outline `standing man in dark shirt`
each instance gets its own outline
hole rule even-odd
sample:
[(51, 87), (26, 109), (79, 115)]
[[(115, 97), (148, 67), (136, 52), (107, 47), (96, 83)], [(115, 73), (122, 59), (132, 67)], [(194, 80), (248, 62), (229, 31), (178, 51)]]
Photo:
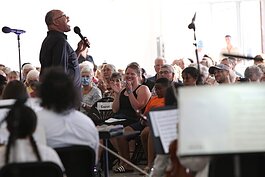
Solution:
[(43, 42), (41, 47), (39, 59), (41, 64), (41, 68), (40, 79), (41, 79), (43, 72), (48, 68), (52, 66), (60, 66), (64, 68), (64, 70), (73, 81), (75, 87), (81, 98), (81, 83), (80, 70), (77, 57), (80, 51), (79, 46), (75, 52), (67, 41), (67, 35), (64, 34), (64, 32), (69, 32), (71, 29), (68, 23), (70, 21), (68, 16), (60, 10), (51, 10), (46, 14), (45, 18), (45, 22), (47, 26), (48, 30), (47, 35)]

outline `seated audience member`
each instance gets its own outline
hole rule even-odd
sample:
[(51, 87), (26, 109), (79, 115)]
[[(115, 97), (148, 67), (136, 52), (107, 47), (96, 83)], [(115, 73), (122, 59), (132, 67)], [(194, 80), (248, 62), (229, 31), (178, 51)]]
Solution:
[(6, 77), (5, 77), (2, 75), (0, 75), (0, 100), (2, 97), (2, 93), (4, 89), (6, 84), (7, 84), (7, 80)]
[(41, 106), (43, 106), (42, 110), (37, 112), (38, 117), (40, 125), (44, 130), (46, 136), (47, 144), (53, 148), (65, 147), (73, 145), (85, 145), (89, 146), (94, 149), (97, 157), (99, 142), (99, 138), (98, 131), (94, 124), (92, 120), (84, 114), (79, 111), (75, 110), (75, 105), (77, 105), (78, 99), (77, 93), (72, 80), (68, 76), (61, 67), (52, 67), (49, 69), (45, 70), (44, 76), (40, 87), (40, 91), (39, 95), (41, 99)]
[[(116, 89), (118, 90), (122, 90), (124, 88), (123, 79), (121, 73), (117, 72), (116, 72), (112, 73), (112, 74), (110, 78), (110, 83), (111, 87)], [(99, 160), (102, 156), (103, 148), (100, 147), (99, 150)], [(115, 93), (113, 89), (110, 91), (112, 91), (109, 96), (113, 98), (114, 98), (114, 95)], [(117, 150), (117, 144), (115, 140), (112, 141), (110, 138), (112, 144), (114, 144), (112, 145), (116, 147)], [(101, 143), (103, 143), (103, 140), (100, 140)]]
[(82, 94), (82, 99), (80, 111), (84, 113), (85, 113), (88, 111), (89, 111), (93, 104), (102, 98), (102, 94), (99, 88), (94, 84), (92, 80), (93, 76), (93, 70), (87, 66), (83, 66), (81, 70), (81, 76)]
[(101, 77), (98, 82), (98, 86), (102, 93), (103, 97), (105, 97), (109, 96), (111, 88), (110, 83), (110, 77), (113, 72), (116, 72), (116, 69), (114, 65), (110, 64), (104, 64), (102, 67), (101, 71), (101, 75), (102, 79)]
[(182, 69), (177, 65), (172, 65), (174, 70), (174, 81), (182, 83), (183, 81), (182, 76), (181, 78)]
[[(209, 164), (209, 158), (207, 157), (194, 157), (180, 158), (176, 155), (177, 153), (177, 139), (170, 144), (169, 150), (170, 162), (166, 171), (166, 177), (171, 177), (182, 176), (191, 177), (192, 175), (191, 171), (199, 174), (203, 174), (205, 176), (203, 177), (207, 177)], [(196, 86), (196, 84), (198, 80), (199, 72), (196, 68), (192, 67), (187, 67), (182, 71), (184, 87), (185, 86)], [(177, 89), (172, 87), (167, 93), (166, 96), (166, 103), (167, 105), (174, 104), (172, 105), (177, 105), (177, 96), (176, 98), (177, 93)]]
[(3, 89), (2, 99), (27, 99), (29, 95), (28, 94), (25, 86), (22, 82), (17, 80), (13, 80), (13, 81), (8, 82), (4, 90)]
[[(28, 94), (25, 86), (22, 82), (17, 80), (13, 80), (8, 83), (7, 84), (4, 90), (2, 95), (2, 99), (6, 100), (7, 99), (28, 99), (29, 95)], [(45, 144), (46, 144), (46, 141), (45, 136), (42, 131), (41, 132), (38, 125), (37, 128), (35, 132), (34, 131), (34, 136), (38, 143)], [(7, 129), (6, 131), (6, 126), (4, 123), (0, 128), (0, 142), (5, 144), (7, 142), (8, 134)], [(3, 120), (7, 113), (8, 109), (0, 109), (1, 112), (0, 117), (0, 122)], [(40, 110), (40, 109), (39, 105), (35, 105), (32, 101), (31, 103), (32, 109), (36, 110), (34, 111)]]
[(206, 55), (205, 54), (200, 62), (200, 64), (201, 64), (209, 68), (210, 67), (214, 65), (214, 62), (212, 58)]
[[(160, 69), (159, 74), (159, 78), (166, 78), (168, 79), (170, 83), (175, 82), (182, 83), (181, 79), (180, 81), (181, 73), (182, 69), (178, 66), (173, 66), (168, 64), (164, 64)], [(153, 89), (152, 93), (156, 93), (155, 92)], [(177, 74), (175, 73), (176, 71), (177, 73)], [(156, 94), (152, 94), (154, 95)]]
[(229, 73), (230, 80), (233, 84), (236, 81), (237, 77), (241, 77), (243, 76), (239, 73), (235, 71), (236, 61), (236, 59), (234, 58), (228, 57), (230, 58), (223, 58), (220, 63), (221, 64), (223, 64), (229, 67), (230, 68)]
[[(155, 85), (156, 96), (152, 96), (146, 106), (145, 110), (143, 114), (145, 116), (147, 116), (148, 112), (153, 108), (163, 107), (165, 104), (165, 99), (164, 99), (166, 92), (167, 89), (170, 85), (168, 79), (164, 78), (160, 78), (156, 80)], [(152, 135), (150, 131), (150, 127), (148, 126), (146, 126), (141, 133), (141, 139), (144, 149), (146, 153), (147, 161), (147, 166), (143, 169), (148, 173), (149, 173), (153, 165), (153, 163), (155, 156), (155, 152), (153, 143), (153, 139)], [(146, 124), (146, 120), (142, 120), (145, 121), (142, 123)]]
[[(112, 88), (116, 87), (115, 88), (120, 90), (124, 88), (125, 86), (125, 84), (122, 76), (121, 73), (117, 72), (116, 72), (112, 73), (112, 74), (110, 78), (110, 82), (111, 88)], [(112, 89), (111, 90), (110, 97), (114, 98), (115, 94), (114, 90)]]
[(228, 58), (231, 68), (235, 73), (236, 77), (243, 77), (243, 76), (238, 70), (238, 66), (240, 65), (241, 61), (241, 59), (236, 58), (232, 57), (228, 57)]
[(1, 71), (4, 67), (5, 69), (5, 65), (0, 63), (0, 69)]
[(1, 146), (0, 149), (0, 168), (6, 164), (14, 162), (24, 162), (47, 161), (51, 161), (57, 164), (64, 170), (62, 163), (59, 157), (55, 151), (51, 148), (47, 146), (43, 145), (37, 144), (32, 136), (36, 128), (37, 122), (37, 117), (34, 111), (30, 108), (24, 105), (23, 100), (17, 100), (11, 109), (8, 113), (5, 119), (7, 124), (7, 128), (9, 132), (9, 136), (7, 145)]
[(245, 77), (246, 78), (250, 80), (250, 82), (260, 82), (260, 78), (261, 79), (263, 75), (262, 70), (256, 65), (252, 65), (254, 66), (250, 66), (246, 68), (244, 73)]
[(11, 68), (7, 67), (5, 67), (1, 70), (7, 75), (5, 76), (9, 75), (7, 74), (11, 72)]
[(245, 83), (250, 82), (250, 79), (246, 78), (237, 78), (237, 79), (235, 83)]
[[(165, 175), (165, 172), (170, 162), (170, 159), (168, 154), (157, 154), (155, 158), (153, 167), (150, 174), (150, 177), (161, 177)], [(165, 106), (172, 105), (176, 105), (177, 107), (177, 99), (176, 101), (177, 95), (177, 89), (183, 85), (179, 83), (173, 82), (170, 87), (166, 90), (165, 101)]]
[(261, 63), (263, 64), (259, 64), (257, 65), (261, 70), (263, 74), (260, 80), (262, 82), (264, 82), (265, 80), (265, 63)]
[(162, 78), (166, 78), (171, 82), (175, 81), (175, 71), (173, 66), (168, 64), (166, 64), (162, 66), (159, 72), (159, 77)]
[(80, 63), (79, 62), (80, 72), (84, 66), (85, 67), (93, 68), (93, 64), (92, 63), (87, 61), (82, 61), (84, 62)]
[(148, 78), (147, 80), (154, 85), (150, 86), (153, 87), (150, 89), (153, 89), (155, 82), (159, 77), (159, 72), (161, 68), (165, 63), (166, 65), (166, 60), (162, 57), (157, 57), (154, 62), (154, 66), (155, 72), (156, 74), (153, 76)]
[[(93, 65), (94, 63), (94, 61), (92, 56), (90, 55), (88, 55), (89, 48), (86, 46), (84, 41), (82, 40), (80, 40), (77, 46), (77, 47), (80, 51), (79, 55), (78, 56), (78, 62), (79, 64), (85, 61), (88, 61), (92, 63)], [(84, 37), (84, 38), (88, 45), (90, 45), (90, 43), (86, 37)]]
[(186, 67), (182, 72), (182, 74), (183, 82), (184, 86), (195, 86), (197, 85), (197, 81), (199, 77), (199, 73), (198, 69), (197, 69), (194, 67), (188, 66), (190, 67)]
[(5, 77), (6, 79), (6, 73), (2, 70), (0, 70), (0, 75)]
[[(210, 77), (208, 69), (209, 71), (209, 68), (208, 67), (201, 64), (200, 65), (200, 78), (198, 78), (196, 85), (202, 85), (209, 84), (209, 80), (210, 81), (212, 80), (214, 83), (214, 79)], [(197, 63), (194, 63), (189, 66), (191, 67), (196, 67), (194, 68), (198, 69), (198, 67)]]
[(22, 79), (20, 79), (24, 82), (26, 79), (28, 72), (32, 70), (35, 70), (35, 68), (32, 64), (28, 63), (25, 63), (22, 67)]
[[(85, 61), (79, 64), (80, 70), (81, 73), (82, 68), (85, 67), (93, 68), (94, 67), (92, 63), (88, 61)], [(95, 75), (97, 71), (97, 68), (94, 72), (94, 69), (92, 70), (93, 72), (92, 71), (93, 75), (92, 80), (95, 85), (99, 84), (98, 83), (98, 79)]]
[(262, 55), (256, 55), (254, 58), (254, 65), (256, 65), (264, 63), (264, 57), (263, 59)]
[(223, 83), (229, 84), (231, 83), (230, 76), (230, 68), (227, 66), (223, 64), (219, 64), (215, 66), (211, 66), (209, 69), (209, 73), (213, 75), (214, 75), (216, 82), (220, 84), (225, 84)]
[(12, 71), (8, 73), (7, 76), (7, 81), (9, 82), (13, 80), (19, 80), (19, 73), (16, 71)]
[(180, 67), (182, 70), (188, 66), (192, 63), (191, 60), (190, 60), (186, 58), (180, 58), (182, 59), (177, 59), (172, 62), (172, 66), (176, 65)]
[(97, 78), (97, 83), (96, 83), (98, 86), (98, 81), (103, 79), (102, 75), (102, 71), (103, 63), (101, 66), (100, 64), (97, 68), (97, 69), (94, 73), (96, 80)]
[[(153, 169), (151, 170), (150, 177), (163, 177), (161, 176), (170, 177), (176, 177), (180, 176), (185, 177), (193, 177), (191, 176), (200, 177), (207, 177), (208, 173), (209, 163), (209, 157), (190, 157), (184, 158), (184, 159), (177, 156), (177, 139), (170, 144), (169, 149), (169, 154), (158, 154), (155, 159)], [(173, 83), (172, 86), (168, 88), (166, 93), (165, 100), (165, 105), (173, 105), (178, 106), (177, 98), (178, 92), (178, 88), (182, 86), (182, 85), (178, 83)], [(194, 172), (194, 174), (193, 174), (189, 172)]]
[[(3, 90), (2, 94), (2, 98), (3, 100), (8, 99), (27, 99), (28, 97), (28, 95), (25, 87), (23, 83), (19, 81), (10, 81), (10, 82), (6, 84), (5, 88)], [(6, 124), (4, 122), (0, 127), (0, 144), (6, 144), (8, 139), (9, 134), (6, 128)], [(8, 110), (9, 109), (0, 109), (0, 122), (3, 122), (7, 114)]]
[(27, 75), (26, 78), (25, 84), (27, 89), (27, 91), (30, 97), (37, 97), (37, 92), (39, 91), (37, 91), (39, 84), (39, 76), (40, 72), (39, 71), (34, 69), (35, 70), (30, 70)]
[(153, 82), (147, 79), (146, 76), (147, 74), (144, 68), (141, 68), (141, 81), (142, 85), (146, 85), (149, 89), (151, 92), (153, 87), (154, 86)]
[[(96, 71), (97, 67), (92, 56), (88, 54), (89, 52), (89, 48), (84, 46), (87, 46), (83, 44), (85, 43), (84, 42), (83, 40), (79, 40), (81, 41), (79, 42), (77, 47), (80, 51), (79, 55), (78, 56), (78, 63), (80, 64), (84, 62), (88, 62), (92, 64), (93, 68), (92, 66), (94, 72)], [(86, 37), (83, 38), (87, 41), (87, 42), (90, 46), (90, 43)]]
[[(114, 89), (115, 95), (112, 107), (114, 113), (117, 115), (113, 117), (125, 119), (127, 120), (124, 123), (125, 131), (130, 132), (137, 130), (141, 131), (144, 127), (140, 123), (137, 114), (138, 110), (142, 111), (145, 107), (149, 100), (151, 96), (151, 94), (148, 87), (144, 85), (141, 85), (140, 81), (141, 69), (137, 63), (133, 62), (126, 67), (125, 74), (125, 80), (126, 82), (124, 90), (120, 88), (113, 84), (112, 87), (113, 91)], [(129, 145), (126, 137), (117, 138), (118, 149), (118, 153), (127, 160), (130, 160)], [(119, 173), (123, 173), (128, 172), (133, 170), (129, 165), (122, 161), (121, 161), (119, 165), (114, 170), (114, 172)]]

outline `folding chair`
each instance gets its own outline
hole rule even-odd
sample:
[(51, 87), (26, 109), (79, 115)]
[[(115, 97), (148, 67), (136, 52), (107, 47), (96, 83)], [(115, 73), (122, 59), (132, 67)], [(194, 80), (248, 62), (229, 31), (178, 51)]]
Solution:
[(60, 167), (56, 164), (52, 162), (21, 162), (19, 163), (11, 163), (6, 165), (1, 168), (0, 173), (0, 177), (63, 177), (63, 173)]
[(65, 147), (59, 148), (55, 148), (55, 150), (58, 154), (64, 166), (66, 174), (67, 177), (92, 177), (94, 176), (95, 158), (95, 150), (88, 146), (78, 145), (74, 145), (76, 146)]
[(140, 164), (142, 165), (141, 161), (145, 161), (147, 160), (147, 156), (146, 158), (144, 150), (141, 140), (140, 135), (140, 134), (136, 136), (138, 137), (135, 137), (135, 148), (132, 154), (131, 158), (131, 162), (138, 165)]
[(108, 119), (113, 116), (112, 108), (112, 104), (114, 99), (111, 97), (105, 97), (99, 100), (93, 105), (88, 113), (88, 115), (93, 121), (96, 125), (100, 125), (104, 123), (104, 121)]

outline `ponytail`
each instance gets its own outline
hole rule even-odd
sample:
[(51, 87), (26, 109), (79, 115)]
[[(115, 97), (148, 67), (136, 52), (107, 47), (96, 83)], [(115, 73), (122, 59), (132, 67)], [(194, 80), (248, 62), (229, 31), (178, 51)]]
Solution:
[(35, 154), (39, 162), (40, 160), (41, 162), (41, 158), (38, 147), (37, 146), (36, 141), (35, 141), (33, 136), (32, 135), (28, 138), (30, 138), (30, 142), (33, 149), (33, 151)]

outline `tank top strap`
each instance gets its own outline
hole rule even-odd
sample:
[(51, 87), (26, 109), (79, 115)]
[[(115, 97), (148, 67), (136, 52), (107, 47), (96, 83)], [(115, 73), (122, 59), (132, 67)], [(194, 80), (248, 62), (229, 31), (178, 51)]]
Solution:
[(137, 86), (137, 87), (133, 92), (134, 95), (137, 99), (137, 95), (136, 92), (141, 85), (141, 84)]

